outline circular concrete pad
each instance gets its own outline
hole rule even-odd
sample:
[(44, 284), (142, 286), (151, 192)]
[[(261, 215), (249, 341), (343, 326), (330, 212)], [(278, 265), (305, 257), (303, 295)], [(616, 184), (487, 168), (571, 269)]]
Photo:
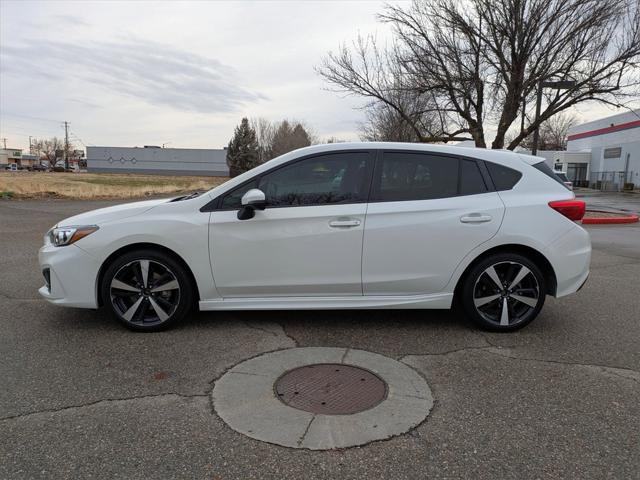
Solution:
[[(230, 369), (216, 382), (212, 394), (212, 401), (216, 412), (232, 429), (255, 439), (292, 448), (305, 448), (315, 450), (352, 447), (387, 438), (407, 432), (425, 419), (433, 405), (433, 398), (427, 383), (415, 370), (404, 364), (384, 356), (366, 351), (338, 348), (309, 347), (284, 350), (268, 353), (243, 362)], [(286, 373), (298, 368), (317, 364), (341, 364), (365, 369), (381, 379), (387, 386), (386, 398), (372, 408), (352, 414), (333, 415), (314, 413), (289, 406), (276, 398), (275, 383)]]

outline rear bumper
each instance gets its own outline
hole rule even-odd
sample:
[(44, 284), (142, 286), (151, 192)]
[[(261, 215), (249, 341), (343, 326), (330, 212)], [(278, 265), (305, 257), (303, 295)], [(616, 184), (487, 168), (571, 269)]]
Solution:
[(591, 244), (588, 232), (578, 225), (574, 227), (553, 242), (547, 247), (546, 255), (552, 265), (556, 276), (557, 284), (555, 297), (562, 297), (578, 291), (584, 284), (589, 276), (589, 272), (591, 256)]
[(82, 249), (74, 245), (63, 247), (55, 247), (51, 245), (45, 245), (40, 250), (38, 256), (41, 271), (48, 268), (49, 270), (50, 286), (45, 285), (38, 290), (41, 296), (52, 304), (83, 308), (97, 308), (96, 282), (99, 265), (97, 261)]

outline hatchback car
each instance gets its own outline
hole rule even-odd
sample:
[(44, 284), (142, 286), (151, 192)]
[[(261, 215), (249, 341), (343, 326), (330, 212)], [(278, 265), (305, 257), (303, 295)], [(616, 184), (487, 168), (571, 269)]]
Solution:
[(507, 332), (527, 325), (538, 315), (548, 294), (559, 298), (577, 291), (588, 278), (591, 249), (589, 235), (577, 222), (584, 213), (585, 203), (575, 199), (541, 158), (501, 151), (430, 145), (383, 143), (354, 143), (311, 146), (282, 155), (205, 193), (126, 204), (88, 212), (61, 221), (46, 234), (38, 256), (46, 283), (39, 292), (53, 304), (86, 308), (105, 307), (130, 329), (148, 331), (163, 329), (183, 319), (194, 306), (206, 310), (319, 309), (447, 309), (454, 306), (483, 328)]

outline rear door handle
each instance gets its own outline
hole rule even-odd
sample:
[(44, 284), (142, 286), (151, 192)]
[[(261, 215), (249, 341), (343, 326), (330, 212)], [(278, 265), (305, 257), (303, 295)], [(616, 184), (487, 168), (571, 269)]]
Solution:
[(484, 215), (479, 213), (472, 213), (467, 215), (460, 217), (460, 221), (463, 223), (483, 223), (488, 222), (492, 220), (492, 216), (488, 215)]
[(361, 221), (357, 219), (342, 218), (334, 220), (329, 222), (329, 226), (335, 228), (349, 228), (359, 226), (361, 223)]

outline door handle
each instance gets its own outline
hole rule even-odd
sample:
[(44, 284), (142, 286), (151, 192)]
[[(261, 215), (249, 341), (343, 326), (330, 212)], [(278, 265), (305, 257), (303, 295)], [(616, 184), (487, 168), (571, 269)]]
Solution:
[(483, 223), (488, 222), (492, 220), (492, 216), (488, 215), (484, 215), (479, 213), (472, 213), (467, 215), (460, 217), (460, 221), (463, 223)]
[(342, 218), (340, 219), (332, 220), (329, 222), (329, 226), (335, 228), (349, 228), (359, 226), (361, 223), (361, 221), (357, 219)]

